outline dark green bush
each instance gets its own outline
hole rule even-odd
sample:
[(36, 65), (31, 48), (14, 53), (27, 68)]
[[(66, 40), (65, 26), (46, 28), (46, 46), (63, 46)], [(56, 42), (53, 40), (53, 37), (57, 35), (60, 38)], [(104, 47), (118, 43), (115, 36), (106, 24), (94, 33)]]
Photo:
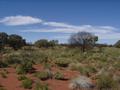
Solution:
[(24, 79), (22, 82), (22, 87), (24, 87), (26, 89), (31, 89), (32, 87), (32, 80), (27, 78), (28, 79)]
[(1, 60), (0, 61), (0, 68), (3, 68), (8, 67), (8, 64), (4, 62)]

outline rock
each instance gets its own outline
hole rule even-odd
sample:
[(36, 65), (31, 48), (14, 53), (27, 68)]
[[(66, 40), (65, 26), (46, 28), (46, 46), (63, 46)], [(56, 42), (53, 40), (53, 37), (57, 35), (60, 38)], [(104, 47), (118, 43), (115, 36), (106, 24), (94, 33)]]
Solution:
[(73, 90), (86, 89), (90, 89), (95, 87), (95, 86), (92, 81), (92, 80), (84, 76), (80, 76), (72, 80), (69, 86), (69, 88)]

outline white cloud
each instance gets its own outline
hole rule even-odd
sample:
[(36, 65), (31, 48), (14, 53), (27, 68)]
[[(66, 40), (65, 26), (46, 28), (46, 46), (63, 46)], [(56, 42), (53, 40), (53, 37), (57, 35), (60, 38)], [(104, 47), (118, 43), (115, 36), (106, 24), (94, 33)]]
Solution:
[(89, 32), (94, 33), (102, 33), (102, 34), (106, 33), (110, 33), (117, 30), (116, 28), (112, 27), (108, 29), (107, 27), (106, 29), (104, 25), (104, 27), (102, 26), (96, 26), (86, 25), (82, 25), (80, 26), (76, 26), (72, 27), (72, 25), (70, 28), (66, 27), (62, 28), (64, 27), (60, 28), (62, 27), (54, 27), (53, 29), (53, 27), (50, 29), (42, 28), (38, 29), (24, 30), (21, 32), (53, 32), (66, 33), (75, 33), (81, 31)]
[(43, 25), (45, 25), (55, 27), (68, 28), (73, 28), (74, 26), (75, 25), (70, 25), (65, 23), (57, 22), (44, 22)]
[[(61, 34), (61, 36), (55, 36), (55, 38), (60, 38), (64, 37), (64, 39), (69, 38), (71, 32), (72, 33), (76, 33), (80, 31), (83, 31), (93, 33), (99, 37), (99, 39), (119, 39), (120, 37), (120, 33), (115, 32), (118, 30), (118, 29), (114, 27), (110, 26), (99, 26), (85, 25), (80, 25), (78, 26), (65, 24), (61, 23), (63, 24), (59, 23), (56, 23), (58, 24), (54, 23), (51, 24), (53, 25), (49, 24), (44, 24), (47, 25), (52, 28), (47, 29), (47, 28), (32, 29), (30, 30), (24, 30), (21, 32), (38, 32), (36, 33), (41, 32), (47, 33), (45, 32), (50, 33), (50, 32), (53, 33), (64, 33), (63, 35)], [(67, 35), (64, 35), (65, 33), (69, 35), (65, 36)]]
[(9, 16), (4, 18), (0, 20), (0, 23), (4, 23), (2, 24), (13, 26), (22, 25), (35, 24), (40, 23), (43, 21), (41, 19), (32, 17), (30, 16), (23, 16), (20, 15), (16, 16)]
[[(44, 28), (32, 29), (27, 30), (29, 29), (25, 30), (21, 30), (21, 32), (34, 32), (36, 33), (41, 32), (45, 32), (60, 33), (64, 33), (60, 35), (62, 36), (53, 36), (51, 37), (58, 38), (63, 38), (65, 39), (69, 37), (71, 33), (76, 33), (80, 31), (83, 31), (93, 33), (98, 36), (99, 36), (99, 39), (120, 39), (120, 32), (117, 32), (118, 30), (119, 29), (112, 26), (101, 26), (85, 25), (73, 25), (66, 23), (61, 22), (45, 21), (39, 18), (37, 18), (29, 16), (24, 16), (18, 15), (20, 16), (12, 16), (6, 17), (0, 20), (0, 23), (2, 23), (6, 25), (14, 26), (21, 25), (37, 24), (39, 24), (47, 27)], [(65, 34), (68, 34), (66, 37)]]

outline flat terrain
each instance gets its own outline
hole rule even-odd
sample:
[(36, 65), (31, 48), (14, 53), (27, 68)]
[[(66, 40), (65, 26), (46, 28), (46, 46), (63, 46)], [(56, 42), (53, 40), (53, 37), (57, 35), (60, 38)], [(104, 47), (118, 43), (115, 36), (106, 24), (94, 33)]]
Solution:
[[(47, 85), (49, 89), (50, 90), (73, 90), (69, 88), (71, 81), (78, 77), (84, 76), (90, 79), (92, 84), (96, 86), (95, 87), (94, 90), (100, 90), (95, 88), (102, 88), (101, 90), (108, 88), (112, 90), (114, 90), (113, 87), (117, 88), (117, 90), (119, 90), (120, 84), (120, 50), (119, 48), (111, 47), (99, 47), (101, 48), (96, 47), (91, 50), (85, 52), (81, 52), (79, 47), (74, 48), (63, 46), (58, 46), (50, 48), (39, 48), (30, 46), (26, 46), (21, 49), (17, 50), (13, 50), (12, 48), (6, 47), (0, 57), (1, 58), (0, 65), (0, 88), (5, 88), (0, 90), (38, 90), (40, 89), (35, 89), (37, 81), (43, 84)], [(34, 75), (38, 72), (43, 72), (47, 69), (45, 68), (49, 68), (51, 73), (54, 74), (57, 72), (59, 72), (63, 74), (64, 79), (61, 80), (53, 78), (52, 79), (50, 78), (44, 81)], [(20, 69), (24, 72), (24, 69), (30, 71), (23, 74), (21, 74), (32, 80), (32, 85), (30, 89), (25, 89), (22, 85), (22, 81), (17, 78), (21, 76), (22, 75), (17, 73), (17, 68), (18, 66), (22, 66)], [(80, 87), (84, 86), (83, 82), (84, 82), (86, 86), (87, 82), (88, 81), (83, 81), (80, 79), (78, 79), (80, 84)], [(60, 73), (57, 77), (57, 78), (61, 78), (61, 74)], [(43, 76), (45, 76), (44, 73)], [(49, 90), (48, 89), (44, 89), (47, 90)]]
[[(53, 66), (52, 70), (54, 73), (59, 71), (64, 73), (65, 78), (68, 78), (68, 80), (59, 80), (51, 79), (44, 81), (40, 81), (43, 83), (44, 83), (48, 84), (50, 89), (53, 90), (70, 90), (68, 84), (69, 86), (70, 80), (70, 79), (75, 78), (73, 77), (79, 76), (79, 72), (75, 71), (65, 70), (66, 69), (61, 70), (54, 67)], [(12, 68), (3, 68), (6, 69), (8, 71), (7, 78), (4, 78), (0, 76), (0, 84), (8, 90), (27, 90), (25, 89), (22, 87), (21, 86), (21, 81), (18, 80), (18, 74), (16, 74), (16, 70), (15, 69), (11, 67)], [(32, 74), (27, 74), (27, 77), (31, 78), (33, 81), (34, 82), (36, 82), (38, 80), (35, 76), (34, 78), (34, 73), (30, 73)], [(44, 70), (42, 65), (38, 64), (40, 65), (34, 65), (35, 70), (38, 71), (42, 71)], [(29, 90), (34, 90), (34, 85), (33, 83), (33, 88)], [(0, 69), (1, 72), (3, 70), (1, 69)]]

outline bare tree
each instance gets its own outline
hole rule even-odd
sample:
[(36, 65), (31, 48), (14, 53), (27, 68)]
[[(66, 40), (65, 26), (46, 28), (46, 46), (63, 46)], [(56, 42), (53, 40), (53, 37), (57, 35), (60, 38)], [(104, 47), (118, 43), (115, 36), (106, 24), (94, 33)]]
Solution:
[(77, 32), (79, 33), (72, 34), (69, 40), (69, 42), (71, 45), (75, 45), (83, 47), (81, 48), (83, 52), (85, 51), (86, 47), (95, 45), (95, 42), (98, 41), (98, 37), (93, 34), (92, 34), (88, 32)]

